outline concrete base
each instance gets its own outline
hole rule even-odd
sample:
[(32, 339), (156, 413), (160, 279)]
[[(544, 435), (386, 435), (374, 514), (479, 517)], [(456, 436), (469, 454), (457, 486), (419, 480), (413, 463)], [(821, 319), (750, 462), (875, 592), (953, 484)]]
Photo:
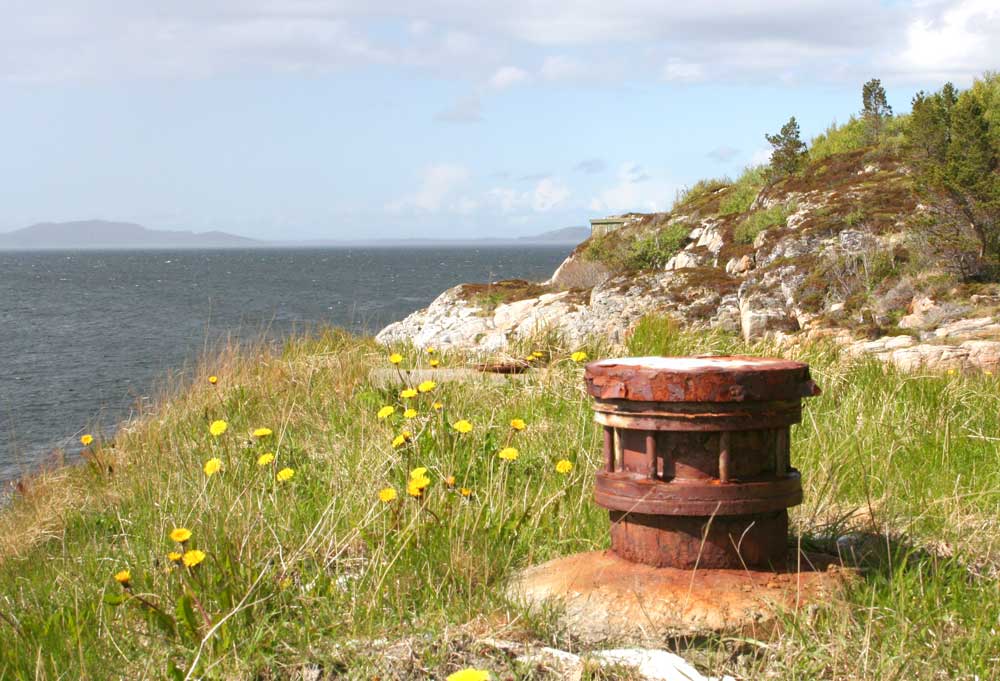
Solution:
[(802, 554), (801, 569), (796, 569), (793, 552), (789, 568), (782, 572), (718, 569), (681, 570), (674, 568), (658, 568), (626, 561), (609, 551), (599, 551), (568, 556), (529, 568), (518, 575), (509, 588), (510, 597), (531, 607), (554, 606), (559, 613), (559, 621), (568, 633), (589, 644), (610, 641), (658, 642), (680, 636), (695, 636), (721, 632), (738, 633), (762, 637), (774, 630), (778, 611), (796, 612), (808, 604), (830, 600), (856, 572), (839, 566), (834, 557)]

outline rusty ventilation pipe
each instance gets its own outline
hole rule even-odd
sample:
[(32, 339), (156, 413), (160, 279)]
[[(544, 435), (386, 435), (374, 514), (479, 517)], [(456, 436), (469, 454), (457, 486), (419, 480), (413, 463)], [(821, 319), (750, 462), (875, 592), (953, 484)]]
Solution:
[(800, 474), (790, 463), (790, 426), (801, 421), (801, 399), (820, 394), (806, 364), (778, 359), (726, 356), (722, 357), (650, 357), (602, 360), (587, 365), (585, 375), (587, 390), (594, 399), (595, 420), (604, 428), (604, 469), (597, 474), (595, 499), (611, 513), (611, 550), (624, 560), (656, 567), (781, 570), (787, 561), (788, 508), (802, 502)]

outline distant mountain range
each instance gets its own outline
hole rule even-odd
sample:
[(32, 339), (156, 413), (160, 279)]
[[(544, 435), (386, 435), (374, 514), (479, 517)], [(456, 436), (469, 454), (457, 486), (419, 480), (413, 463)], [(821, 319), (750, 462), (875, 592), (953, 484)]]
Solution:
[(58, 223), (38, 223), (22, 229), (0, 235), (0, 248), (21, 249), (87, 249), (172, 248), (223, 248), (259, 246), (263, 242), (218, 231), (203, 232), (152, 230), (133, 223), (89, 220)]
[(155, 230), (133, 223), (95, 220), (55, 223), (39, 223), (8, 233), (0, 233), (0, 249), (32, 250), (43, 249), (130, 249), (239, 248), (359, 245), (426, 245), (461, 244), (465, 245), (488, 244), (579, 244), (591, 234), (588, 227), (570, 227), (549, 231), (533, 236), (505, 239), (490, 238), (438, 239), (394, 239), (339, 241), (334, 240), (312, 241), (268, 241), (252, 239), (217, 231), (204, 232)]

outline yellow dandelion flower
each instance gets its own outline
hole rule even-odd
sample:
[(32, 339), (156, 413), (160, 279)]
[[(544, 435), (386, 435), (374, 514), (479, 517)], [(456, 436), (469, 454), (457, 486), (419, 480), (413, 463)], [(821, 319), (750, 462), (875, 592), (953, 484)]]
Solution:
[(394, 353), (389, 356), (389, 362), (394, 365), (399, 365), (403, 360), (402, 355), (398, 353)]
[(410, 419), (415, 418), (418, 414), (417, 410), (411, 408), (407, 408), (403, 414), (404, 418)]
[(270, 436), (273, 434), (272, 430), (268, 428), (264, 427), (255, 429), (252, 434), (256, 438), (262, 438)]
[(189, 529), (181, 527), (173, 529), (170, 533), (169, 536), (172, 541), (183, 544), (187, 542), (191, 537), (192, 533)]
[(176, 551), (168, 552), (167, 557), (168, 560), (174, 563), (179, 563), (182, 559), (182, 554)]
[(397, 497), (397, 493), (395, 489), (391, 487), (387, 487), (379, 491), (378, 496), (381, 502), (388, 503), (394, 501)]
[(522, 431), (526, 429), (526, 423), (523, 419), (515, 418), (510, 421), (510, 425), (513, 429), (518, 431)]
[(555, 468), (556, 471), (561, 474), (565, 474), (569, 473), (572, 469), (574, 465), (570, 461), (565, 459), (561, 459), (556, 463)]
[(471, 668), (467, 668), (450, 674), (446, 679), (446, 681), (490, 681), (491, 677), (490, 672), (486, 670)]
[(432, 347), (427, 347), (426, 351), (428, 355), (435, 355), (437, 352), (436, 348)]
[(510, 461), (514, 461), (519, 457), (519, 452), (516, 448), (510, 447), (505, 447), (498, 452), (498, 457), (503, 460)]
[(208, 382), (213, 385), (216, 385), (218, 382), (218, 377), (214, 375), (212, 375), (208, 377)]
[(471, 496), (472, 492), (473, 491), (469, 488), (464, 487), (460, 489), (460, 493), (462, 497), (467, 497)]
[(392, 444), (393, 447), (396, 448), (400, 447), (411, 440), (413, 434), (408, 431), (403, 431), (393, 439)]
[(390, 405), (386, 405), (379, 409), (377, 413), (377, 419), (383, 419), (387, 418), (396, 412), (396, 408)]
[(535, 361), (536, 359), (533, 355), (529, 355), (524, 358), (526, 362), (530, 363)]
[(277, 473), (276, 478), (279, 482), (285, 482), (290, 480), (294, 477), (295, 473), (294, 469), (286, 467), (282, 469)]
[(439, 411), (444, 408), (443, 407), (443, 403), (438, 401), (433, 403), (433, 408), (435, 411)]
[(412, 470), (410, 474), (410, 478), (407, 485), (407, 492), (410, 496), (417, 497), (422, 496), (424, 490), (431, 484), (431, 480), (426, 476), (427, 470), (425, 467), (419, 467)]
[(987, 370), (983, 373), (987, 376), (992, 376), (993, 374), (993, 372), (989, 370)]
[(533, 353), (532, 351), (532, 356), (538, 359), (542, 358), (545, 354), (541, 351), (534, 351)]
[(571, 357), (572, 361), (579, 363), (583, 362), (588, 359), (587, 353), (583, 351), (578, 351), (573, 353), (572, 353)]
[(429, 380), (421, 382), (418, 386), (418, 391), (421, 393), (426, 393), (431, 391), (435, 389), (437, 385), (435, 381)]
[(452, 487), (456, 484), (456, 480), (455, 476), (447, 476), (444, 481), (445, 483), (448, 487)]
[(955, 370), (953, 369), (948, 369), (947, 372), (948, 375), (953, 375), (955, 374)]
[(129, 569), (125, 569), (116, 573), (114, 576), (115, 581), (124, 586), (128, 586), (131, 580), (131, 575)]
[(81, 444), (86, 447), (92, 444), (94, 440), (93, 436), (90, 434), (84, 434), (80, 439)]
[(453, 428), (458, 432), (464, 434), (470, 433), (474, 426), (467, 420), (462, 419), (453, 424)]
[(210, 477), (221, 470), (222, 464), (221, 460), (217, 458), (211, 458), (205, 462), (203, 469), (206, 476)]
[(404, 399), (408, 399), (416, 397), (419, 392), (415, 389), (411, 388), (407, 388), (400, 392), (400, 397)]
[(429, 360), (429, 363), (430, 367), (435, 368), (439, 367), (440, 363), (440, 360), (436, 359), (433, 359)]
[(273, 462), (275, 458), (274, 454), (270, 452), (266, 452), (258, 457), (257, 461), (257, 465), (262, 467), (268, 465)]
[(192, 568), (203, 562), (207, 555), (201, 550), (194, 549), (185, 552), (182, 557), (182, 561), (185, 566), (189, 568)]
[(227, 422), (223, 420), (216, 420), (211, 424), (209, 429), (211, 436), (218, 437), (225, 433), (228, 428)]

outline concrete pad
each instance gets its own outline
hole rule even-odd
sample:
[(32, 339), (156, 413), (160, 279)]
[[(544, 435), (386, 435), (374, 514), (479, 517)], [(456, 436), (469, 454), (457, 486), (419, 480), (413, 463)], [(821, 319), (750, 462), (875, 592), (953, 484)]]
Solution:
[(802, 554), (802, 570), (797, 570), (793, 560), (788, 571), (776, 573), (750, 570), (702, 569), (691, 571), (672, 568), (658, 568), (626, 561), (610, 551), (595, 551), (557, 559), (523, 570), (508, 587), (511, 598), (535, 608), (547, 605), (561, 608), (560, 622), (571, 635), (588, 644), (610, 641), (632, 641), (654, 644), (673, 637), (702, 635), (723, 632), (763, 636), (773, 630), (778, 611), (795, 612), (812, 603), (829, 601), (858, 572), (838, 566), (834, 557)]

